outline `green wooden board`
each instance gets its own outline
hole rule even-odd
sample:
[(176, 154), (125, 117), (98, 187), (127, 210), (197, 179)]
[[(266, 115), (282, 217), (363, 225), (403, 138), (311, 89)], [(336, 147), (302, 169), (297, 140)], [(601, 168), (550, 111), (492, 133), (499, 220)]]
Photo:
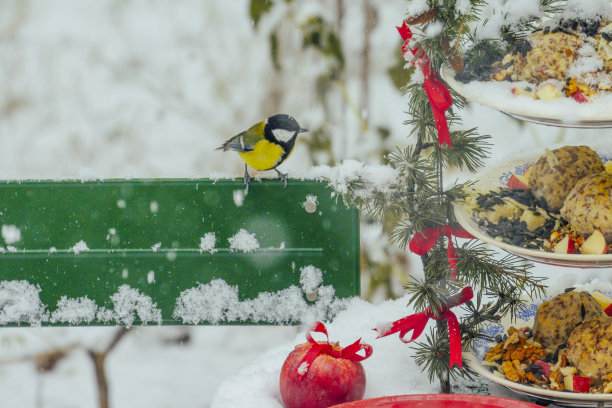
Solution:
[[(240, 300), (255, 299), (260, 293), (281, 291), (293, 285), (300, 287), (300, 269), (311, 265), (323, 271), (323, 285), (333, 285), (337, 299), (359, 295), (359, 229), (358, 212), (345, 206), (341, 198), (332, 197), (332, 191), (321, 182), (290, 180), (286, 188), (277, 180), (253, 181), (248, 195), (244, 198), (242, 181), (232, 180), (143, 179), (137, 180), (74, 181), (29, 181), (0, 183), (0, 225), (3, 229), (3, 251), (0, 255), (0, 284), (5, 285), (22, 280), (39, 288), (40, 301), (50, 317), (61, 298), (74, 299), (86, 297), (98, 307), (113, 309), (111, 298), (123, 284), (151, 298), (161, 312), (161, 325), (183, 324), (185, 320), (173, 316), (177, 300), (183, 291), (220, 279), (237, 288)], [(259, 249), (249, 252), (230, 249), (229, 241), (241, 228), (253, 234), (259, 243)], [(0, 323), (9, 326), (24, 322), (1, 321), (2, 313), (15, 305), (1, 297), (11, 291), (5, 286), (0, 288)], [(201, 238), (212, 231), (216, 239), (216, 252), (200, 251)], [(92, 319), (78, 321), (79, 325), (126, 324), (116, 320), (104, 321), (99, 315)], [(305, 210), (308, 195), (316, 197), (317, 204), (314, 213)], [(43, 317), (42, 325), (67, 325), (66, 321), (54, 321)], [(228, 323), (266, 323), (239, 319)], [(78, 251), (81, 240), (89, 250)], [(136, 314), (133, 324), (143, 324)], [(12, 243), (17, 231), (21, 239)]]

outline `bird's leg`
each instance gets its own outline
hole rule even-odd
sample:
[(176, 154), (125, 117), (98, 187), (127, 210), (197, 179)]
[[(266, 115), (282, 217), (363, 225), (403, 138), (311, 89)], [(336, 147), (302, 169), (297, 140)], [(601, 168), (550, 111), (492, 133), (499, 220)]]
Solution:
[(244, 183), (245, 187), (245, 194), (248, 194), (248, 191), (250, 183), (250, 177), (248, 173), (247, 166), (245, 163)]
[(274, 168), (274, 169), (277, 173), (280, 179), (283, 182), (285, 189), (287, 185), (287, 177), (288, 177), (287, 173), (283, 173), (278, 170), (279, 169)]

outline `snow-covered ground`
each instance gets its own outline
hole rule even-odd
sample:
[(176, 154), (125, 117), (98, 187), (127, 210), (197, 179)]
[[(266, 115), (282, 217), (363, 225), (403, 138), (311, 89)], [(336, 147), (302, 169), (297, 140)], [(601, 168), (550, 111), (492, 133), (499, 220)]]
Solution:
[[(303, 126), (313, 128), (323, 120), (310, 84), (321, 70), (321, 63), (311, 51), (296, 51), (284, 74), (275, 73), (268, 58), (268, 31), (280, 11), (261, 21), (260, 31), (255, 32), (248, 18), (248, 1), (128, 0), (83, 1), (79, 0), (7, 0), (0, 7), (0, 179), (124, 177), (204, 177), (219, 174), (241, 175), (243, 167), (238, 157), (213, 151), (226, 139), (280, 108), (298, 118)], [(277, 362), (304, 333), (293, 327), (229, 327), (164, 328), (148, 327), (134, 329), (109, 356), (107, 367), (112, 407), (207, 407), (214, 399), (216, 407), (257, 406), (256, 401), (247, 399), (245, 405), (226, 401), (228, 396), (239, 398), (251, 395), (241, 376), (257, 377), (259, 365), (250, 362), (270, 351)], [(10, 328), (0, 330), (0, 407), (88, 408), (97, 406), (94, 369), (83, 347), (102, 350), (114, 335), (115, 328)], [(404, 142), (410, 130), (403, 126), (405, 102), (386, 76), (386, 69), (395, 62), (394, 53), (399, 43), (395, 29), (404, 15), (405, 1), (393, 0), (377, 10), (378, 23), (371, 32), (372, 62), (368, 119), (373, 127), (383, 124), (391, 129), (390, 146)], [(474, 106), (467, 110), (464, 123), (494, 136), (491, 163), (525, 149), (541, 149), (553, 143), (604, 143), (605, 131), (565, 131), (520, 123), (490, 109)], [(393, 339), (385, 339), (383, 349), (398, 356), (393, 370), (403, 373), (391, 384), (373, 360), (368, 395), (435, 391), (435, 387), (417, 377), (408, 347)], [(400, 317), (411, 312), (403, 299), (376, 307), (359, 301), (330, 328), (343, 343), (377, 324), (383, 315)], [(360, 125), (348, 112), (334, 123), (333, 158), (370, 160), (369, 151), (377, 141), (353, 137)], [(362, 31), (361, 1), (345, 2), (345, 33), (349, 96), (359, 98), (359, 67), (354, 66)], [(538, 267), (539, 272), (570, 285), (575, 281), (587, 281), (596, 276), (603, 280), (612, 280), (612, 272)], [(66, 346), (72, 351), (49, 373), (37, 373), (31, 355)], [(295, 154), (282, 168), (295, 178), (310, 169), (304, 146), (298, 143)], [(294, 19), (337, 2), (311, 0), (296, 8)], [(262, 402), (258, 406), (278, 406), (273, 389), (268, 392), (270, 404)], [(190, 341), (176, 343), (187, 331)]]

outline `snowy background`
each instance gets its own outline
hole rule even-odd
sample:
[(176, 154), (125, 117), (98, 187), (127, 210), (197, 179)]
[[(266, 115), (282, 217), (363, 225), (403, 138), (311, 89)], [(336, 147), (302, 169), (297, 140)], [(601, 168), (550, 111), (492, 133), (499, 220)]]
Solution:
[[(404, 100), (390, 80), (386, 70), (395, 64), (399, 40), (395, 28), (405, 14), (405, 0), (386, 1), (376, 12), (374, 24), (363, 16), (369, 0), (343, 1), (312, 0), (279, 5), (254, 28), (248, 15), (248, 1), (128, 0), (85, 1), (81, 0), (4, 0), (0, 5), (0, 179), (123, 177), (200, 177), (243, 174), (240, 158), (214, 151), (224, 140), (273, 113), (284, 112), (294, 115), (304, 127), (313, 129), (324, 124), (334, 132), (329, 154), (317, 158), (319, 163), (349, 159), (374, 161), (382, 147), (375, 130), (381, 126), (390, 130), (384, 149), (408, 143)], [(112, 407), (198, 407), (279, 406), (275, 391), (262, 371), (270, 367), (254, 361), (259, 357), (278, 362), (304, 335), (298, 327), (229, 327), (165, 328), (135, 328), (108, 357), (107, 366)], [(116, 331), (110, 328), (9, 329), (0, 329), (0, 407), (97, 407), (95, 373), (85, 349), (104, 349)], [(479, 126), (482, 133), (494, 135), (491, 163), (525, 150), (542, 149), (553, 144), (606, 144), (606, 131), (562, 130), (520, 123), (490, 109), (471, 105), (465, 113), (465, 126)], [(330, 98), (332, 114), (326, 117), (312, 85), (326, 66), (318, 53), (300, 48), (300, 40), (289, 21), (298, 22), (315, 13), (329, 15), (329, 21), (340, 24), (346, 59), (345, 88)], [(391, 338), (383, 340), (369, 363), (368, 397), (394, 393), (435, 392), (436, 388), (416, 376), (410, 348)], [(375, 306), (359, 300), (329, 328), (344, 343), (361, 336), (377, 323), (410, 314), (405, 298)], [(573, 270), (539, 266), (536, 271), (568, 286), (595, 278), (611, 281), (612, 271)], [(275, 71), (269, 57), (269, 32), (279, 22), (287, 25), (283, 32), (282, 72)], [(283, 169), (297, 178), (313, 165), (306, 151), (307, 133)], [(69, 352), (50, 372), (37, 373), (35, 356), (59, 348)], [(383, 257), (389, 246), (375, 227), (362, 233), (363, 244)], [(418, 260), (408, 255), (411, 275), (419, 276)], [(368, 70), (364, 71), (363, 51), (365, 40), (369, 41)], [(339, 19), (337, 4), (344, 5)]]

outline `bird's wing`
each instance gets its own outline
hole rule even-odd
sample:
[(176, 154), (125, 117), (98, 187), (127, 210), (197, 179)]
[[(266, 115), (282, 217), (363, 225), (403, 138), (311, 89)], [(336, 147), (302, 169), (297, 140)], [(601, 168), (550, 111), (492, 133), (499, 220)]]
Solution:
[(218, 150), (222, 149), (223, 151), (232, 150), (242, 152), (248, 152), (253, 150), (256, 143), (264, 138), (263, 133), (263, 127), (265, 126), (265, 122), (260, 122), (247, 130), (231, 138), (225, 142), (222, 146), (217, 149)]
[(243, 143), (242, 138), (246, 132), (241, 133), (236, 135), (225, 142), (216, 150), (221, 150), (225, 151), (230, 150), (244, 152), (252, 150), (247, 148)]

